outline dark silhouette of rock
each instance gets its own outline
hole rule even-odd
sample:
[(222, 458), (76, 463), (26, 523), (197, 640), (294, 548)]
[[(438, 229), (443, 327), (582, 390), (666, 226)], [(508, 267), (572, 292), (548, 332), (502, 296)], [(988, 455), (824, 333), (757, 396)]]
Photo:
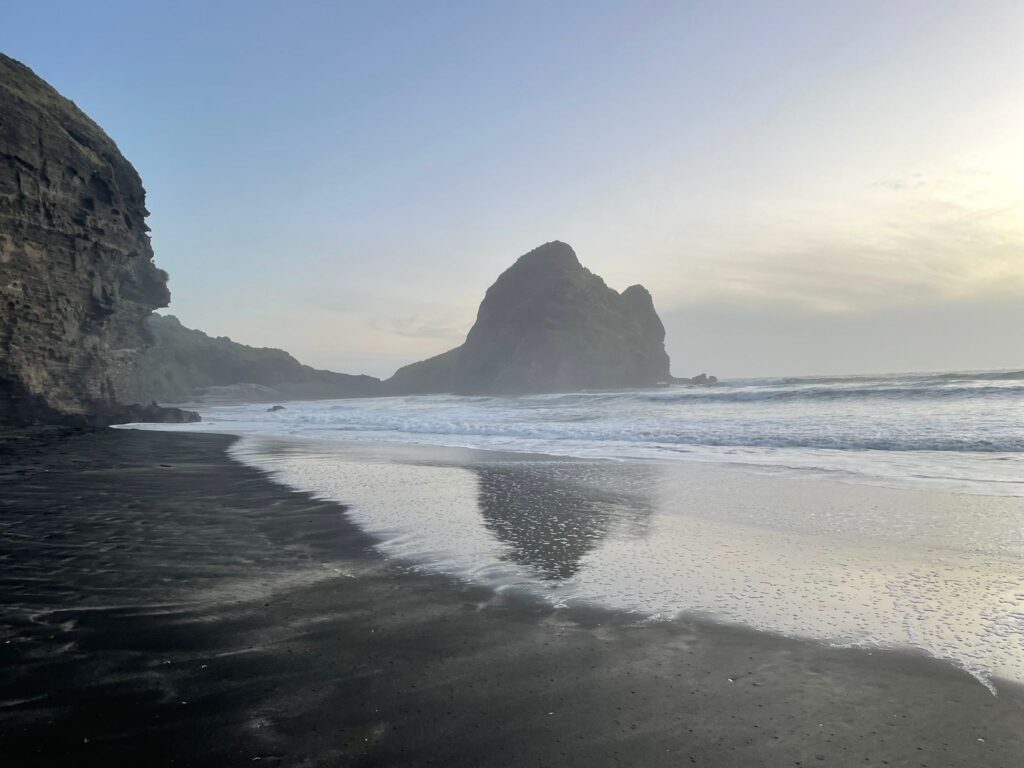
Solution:
[(369, 396), (379, 394), (380, 379), (368, 376), (356, 376), (315, 369), (301, 363), (281, 349), (252, 347), (235, 342), (226, 337), (211, 337), (200, 331), (187, 328), (175, 317), (153, 314), (146, 322), (155, 342), (141, 357), (122, 388), (130, 399), (141, 402), (153, 400), (165, 403), (202, 402), (263, 402), (287, 399), (318, 399)]
[(608, 287), (602, 279), (582, 266), (570, 245), (555, 240), (520, 257), (487, 291), (464, 345), (427, 360), (402, 368), (382, 386), (385, 394), (413, 394), (443, 392), (463, 394), (516, 394), (630, 387), (650, 387), (670, 382), (669, 358), (664, 349), (664, 328), (656, 313), (649, 291), (637, 284), (620, 293)]
[(285, 407), (281, 405), (275, 405), (267, 409), (268, 412), (276, 412), (280, 411), (285, 410)]
[(716, 376), (709, 376), (705, 372), (691, 378), (681, 377), (673, 377), (672, 383), (683, 384), (698, 386), (710, 386), (718, 384), (718, 380)]
[[(145, 193), (138, 174), (98, 125), (24, 65), (0, 53), (0, 424), (50, 423), (89, 426), (105, 424), (128, 414), (117, 405), (125, 400), (118, 387), (149, 340), (143, 321), (153, 309), (168, 304), (167, 275), (155, 266), (146, 223)], [(147, 406), (146, 415), (158, 415)]]

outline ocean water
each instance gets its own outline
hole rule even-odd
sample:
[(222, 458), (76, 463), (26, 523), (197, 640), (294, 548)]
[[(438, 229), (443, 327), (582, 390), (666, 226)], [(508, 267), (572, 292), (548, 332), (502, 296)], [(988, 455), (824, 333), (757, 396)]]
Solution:
[(286, 409), (269, 413), (266, 405), (224, 406), (202, 410), (204, 422), (195, 429), (344, 441), (426, 444), (609, 459), (637, 458), (743, 464), (768, 470), (826, 474), (843, 480), (906, 487), (931, 487), (983, 494), (1024, 496), (1024, 370), (910, 375), (738, 380), (707, 388), (677, 386), (656, 390), (562, 394), (512, 398), (429, 396), (286, 403)]
[(287, 485), (347, 504), (349, 518), (376, 537), (381, 553), (414, 567), (504, 589), (528, 590), (557, 605), (598, 604), (653, 620), (690, 614), (841, 645), (917, 648), (962, 668), (996, 693), (999, 678), (1024, 682), (1024, 372), (984, 372), (917, 375), (730, 381), (716, 387), (581, 393), (511, 398), (436, 396), (291, 403), (272, 413), (266, 404), (208, 408), (201, 424), (150, 427), (238, 433), (233, 455)]

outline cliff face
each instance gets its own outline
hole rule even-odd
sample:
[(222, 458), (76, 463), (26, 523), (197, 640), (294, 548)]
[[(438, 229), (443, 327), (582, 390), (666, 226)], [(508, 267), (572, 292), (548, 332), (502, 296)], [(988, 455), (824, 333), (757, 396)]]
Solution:
[(173, 316), (152, 315), (146, 322), (155, 343), (141, 357), (135, 371), (123, 385), (125, 397), (136, 402), (158, 401), (163, 403), (213, 399), (270, 401), (284, 399), (317, 399), (366, 396), (378, 394), (380, 380), (373, 377), (350, 375), (315, 369), (300, 363), (285, 351), (272, 348), (257, 348), (237, 343), (226, 337), (213, 338), (200, 331), (186, 328)]
[(146, 222), (145, 194), (139, 176), (102, 129), (23, 64), (0, 54), (0, 423), (62, 422), (100, 425), (118, 418), (117, 400), (124, 400), (116, 382), (124, 381), (149, 337), (142, 319), (169, 301), (165, 273), (155, 267)]
[(450, 392), (462, 394), (509, 394), (652, 386), (670, 381), (669, 360), (664, 348), (664, 328), (655, 311), (650, 293), (638, 284), (619, 294), (581, 265), (571, 247), (556, 240), (521, 256), (487, 291), (476, 320), (463, 345), (438, 356), (400, 369), (383, 387), (387, 394)]

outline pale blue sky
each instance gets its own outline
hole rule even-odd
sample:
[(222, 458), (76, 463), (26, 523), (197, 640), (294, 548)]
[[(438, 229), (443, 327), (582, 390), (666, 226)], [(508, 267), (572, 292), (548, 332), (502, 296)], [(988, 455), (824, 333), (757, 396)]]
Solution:
[(281, 346), (314, 365), (386, 375), (400, 364), (443, 350), (462, 340), (485, 288), (516, 256), (550, 239), (563, 239), (615, 288), (641, 281), (650, 288), (668, 329), (668, 346), (677, 374), (755, 375), (1024, 366), (1024, 37), (1024, 2), (365, 2), (0, 2), (0, 50), (25, 62), (99, 121), (139, 170), (147, 188), (157, 263), (171, 273), (172, 310), (187, 324), (249, 343)]

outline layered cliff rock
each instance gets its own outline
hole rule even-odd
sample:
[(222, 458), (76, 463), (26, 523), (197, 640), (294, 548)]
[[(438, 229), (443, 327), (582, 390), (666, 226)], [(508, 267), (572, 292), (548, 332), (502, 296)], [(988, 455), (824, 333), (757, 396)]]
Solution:
[(0, 54), (0, 423), (18, 424), (44, 422), (101, 424), (131, 416), (119, 404), (118, 381), (124, 380), (149, 338), (143, 319), (169, 301), (165, 273), (155, 267), (146, 223), (145, 194), (139, 176), (110, 139), (93, 121), (23, 64)]
[(185, 328), (175, 316), (152, 315), (146, 322), (155, 343), (141, 356), (134, 373), (125, 382), (123, 388), (128, 399), (140, 402), (157, 401), (163, 403), (222, 400), (231, 401), (270, 401), (284, 399), (315, 399), (365, 396), (379, 394), (380, 380), (370, 376), (350, 375), (315, 369), (300, 362), (283, 350), (246, 346), (225, 337), (211, 337), (201, 331)]
[(618, 293), (581, 265), (572, 247), (558, 241), (546, 244), (522, 256), (487, 290), (474, 324), (463, 345), (438, 356), (402, 368), (382, 386), (386, 394), (410, 394), (444, 392), (463, 394), (509, 394), (655, 386), (670, 381), (669, 358), (664, 348), (665, 330), (654, 308), (650, 293), (638, 284)]

